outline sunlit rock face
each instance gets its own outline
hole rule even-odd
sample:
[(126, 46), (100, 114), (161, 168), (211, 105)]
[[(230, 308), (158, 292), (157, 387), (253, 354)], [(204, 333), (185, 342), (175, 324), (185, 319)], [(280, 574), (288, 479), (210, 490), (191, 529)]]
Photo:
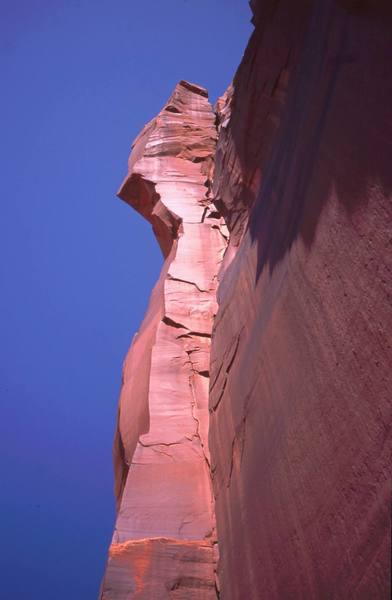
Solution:
[(136, 598), (141, 599), (163, 598), (212, 600), (217, 597), (215, 572), (217, 557), (214, 508), (209, 467), (208, 428), (209, 349), (213, 319), (216, 312), (217, 275), (227, 243), (227, 229), (212, 203), (210, 192), (217, 133), (214, 114), (205, 89), (187, 82), (180, 82), (166, 105), (157, 117), (146, 126), (134, 143), (129, 161), (129, 172), (119, 192), (119, 196), (150, 221), (165, 258), (160, 278), (152, 294), (147, 314), (125, 360), (114, 453), (115, 459), (118, 513), (101, 594), (103, 600)]
[(391, 412), (392, 250), (392, 154), (392, 27), (390, 2), (280, 1), (252, 1), (255, 29), (232, 86), (217, 105), (220, 124), (213, 193), (230, 229), (230, 243), (221, 272), (218, 294), (219, 309), (214, 324), (210, 373), (210, 443), (220, 556), (219, 576), (223, 600), (296, 599), (389, 599), (390, 593)]
[(205, 89), (182, 81), (160, 114), (146, 126), (135, 141), (120, 196), (149, 220), (166, 259), (146, 315), (125, 361), (114, 452), (118, 514), (100, 600), (157, 599), (216, 599), (231, 600), (357, 600), (387, 600), (390, 596), (390, 549), (392, 365), (391, 353), (392, 125), (392, 4), (381, 0), (274, 0), (252, 0), (254, 31), (233, 82), (212, 112)]

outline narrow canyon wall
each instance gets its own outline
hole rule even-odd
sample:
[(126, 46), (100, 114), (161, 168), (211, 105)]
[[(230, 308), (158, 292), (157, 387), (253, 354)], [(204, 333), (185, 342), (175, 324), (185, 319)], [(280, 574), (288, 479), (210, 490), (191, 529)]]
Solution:
[(392, 168), (392, 41), (391, 2), (288, 1), (252, 1), (255, 29), (231, 88), (218, 104), (220, 126), (213, 191), (214, 198), (230, 229), (230, 243), (221, 272), (218, 294), (219, 309), (214, 324), (211, 362), (210, 441), (220, 555), (219, 575), (223, 600), (294, 599), (389, 599), (390, 593), (391, 417)]
[(114, 451), (118, 513), (100, 600), (161, 599), (285, 600), (290, 599), (387, 600), (390, 596), (391, 412), (392, 182), (392, 4), (381, 0), (251, 0), (254, 31), (232, 84), (216, 105), (214, 114), (204, 88), (181, 81), (161, 113), (143, 129), (133, 146), (127, 176), (118, 194), (150, 222), (166, 259), (145, 318), (125, 360)]
[(213, 316), (216, 311), (216, 278), (226, 245), (226, 227), (211, 202), (210, 189), (216, 140), (215, 116), (204, 88), (181, 81), (161, 113), (145, 127), (134, 143), (129, 162), (129, 172), (118, 195), (150, 221), (165, 258), (160, 278), (153, 292), (147, 314), (125, 361), (114, 452), (118, 513), (101, 594), (102, 600), (167, 598), (213, 600), (216, 596), (216, 542), (214, 509), (209, 468), (208, 421), (209, 350)]

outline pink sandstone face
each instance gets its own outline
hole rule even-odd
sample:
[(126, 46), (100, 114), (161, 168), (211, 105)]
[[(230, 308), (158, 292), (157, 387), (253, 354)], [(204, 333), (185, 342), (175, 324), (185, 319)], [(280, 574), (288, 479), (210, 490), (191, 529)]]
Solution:
[(181, 81), (160, 114), (146, 126), (134, 144), (129, 162), (129, 172), (119, 192), (121, 197), (150, 221), (166, 259), (140, 332), (136, 335), (125, 362), (115, 445), (116, 487), (118, 498), (118, 514), (101, 595), (103, 600), (133, 598), (216, 598), (216, 541), (214, 508), (209, 470), (208, 421), (209, 350), (212, 325), (217, 306), (215, 296), (218, 272), (226, 245), (226, 231), (222, 220), (212, 205), (210, 193), (216, 138), (215, 116), (209, 103), (206, 89)]
[(289, 599), (386, 600), (390, 598), (391, 412), (392, 378), (391, 341), (392, 325), (392, 234), (391, 105), (392, 4), (383, 0), (326, 0), (319, 2), (279, 0), (251, 0), (255, 29), (235, 78), (213, 113), (204, 88), (180, 81), (164, 109), (144, 128), (132, 147), (128, 174), (118, 194), (150, 221), (166, 261), (153, 292), (147, 314), (125, 360), (114, 451), (118, 515), (99, 600), (161, 599), (282, 600)]

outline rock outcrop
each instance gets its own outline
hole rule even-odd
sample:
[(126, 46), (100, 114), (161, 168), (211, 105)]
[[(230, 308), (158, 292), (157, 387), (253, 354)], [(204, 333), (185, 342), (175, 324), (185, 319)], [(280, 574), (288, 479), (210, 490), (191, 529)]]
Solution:
[(129, 173), (119, 191), (119, 196), (150, 221), (165, 258), (160, 278), (153, 292), (147, 314), (125, 361), (114, 452), (118, 513), (101, 596), (103, 600), (134, 598), (216, 599), (215, 567), (217, 557), (214, 510), (209, 469), (208, 426), (209, 349), (213, 318), (216, 312), (216, 294), (217, 275), (226, 245), (226, 227), (212, 204), (210, 194), (216, 139), (215, 117), (205, 89), (183, 81), (177, 87), (161, 113), (145, 127), (134, 143), (129, 162)]
[(392, 252), (392, 154), (392, 38), (391, 3), (377, 2), (294, 1), (253, 1), (255, 29), (230, 91), (218, 104), (221, 124), (212, 194), (230, 229), (230, 243), (221, 273), (218, 294), (219, 308), (214, 325), (211, 364), (211, 409), (210, 440), (220, 554), (219, 575), (223, 600), (294, 599), (389, 599), (390, 593), (391, 413)]
[(125, 362), (115, 445), (116, 487), (118, 514), (100, 599), (166, 599), (281, 600), (292, 599), (388, 599), (390, 595), (391, 414), (392, 180), (391, 158), (392, 136), (392, 5), (386, 1), (291, 0), (252, 0), (254, 31), (232, 84), (212, 112), (205, 88), (181, 81), (161, 113), (143, 129), (133, 146), (127, 175), (119, 195), (150, 221), (166, 259), (140, 331), (135, 338)]

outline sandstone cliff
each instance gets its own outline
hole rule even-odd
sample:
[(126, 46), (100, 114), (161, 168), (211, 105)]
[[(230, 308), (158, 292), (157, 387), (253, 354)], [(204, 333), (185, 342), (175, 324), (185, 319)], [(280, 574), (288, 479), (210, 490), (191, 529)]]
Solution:
[(167, 104), (156, 118), (146, 126), (134, 143), (129, 162), (129, 173), (118, 194), (151, 222), (165, 259), (159, 282), (154, 289), (146, 316), (125, 361), (115, 444), (116, 491), (118, 502), (118, 513), (102, 593), (102, 599), (127, 598), (216, 598), (215, 572), (217, 552), (208, 442), (208, 400), (210, 341), (213, 318), (216, 312), (216, 291), (217, 275), (226, 245), (226, 226), (213, 206), (210, 193), (216, 138), (215, 116), (204, 88), (183, 81), (178, 84)]
[(252, 0), (255, 29), (232, 85), (212, 110), (205, 89), (182, 81), (158, 117), (146, 126), (134, 144), (120, 196), (150, 221), (166, 259), (145, 319), (125, 361), (115, 449), (118, 516), (102, 590), (102, 599), (155, 598), (216, 598), (219, 594), (223, 600), (322, 598), (389, 599), (390, 592), (391, 330), (392, 150), (392, 8), (389, 2)]
[(231, 239), (220, 281), (211, 357), (210, 440), (220, 554), (220, 583), (224, 600), (298, 598), (389, 599), (391, 470), (391, 242), (392, 42), (391, 3), (373, 2), (281, 2), (253, 2), (255, 29), (228, 96), (219, 103), (221, 117), (213, 195), (229, 226)]

